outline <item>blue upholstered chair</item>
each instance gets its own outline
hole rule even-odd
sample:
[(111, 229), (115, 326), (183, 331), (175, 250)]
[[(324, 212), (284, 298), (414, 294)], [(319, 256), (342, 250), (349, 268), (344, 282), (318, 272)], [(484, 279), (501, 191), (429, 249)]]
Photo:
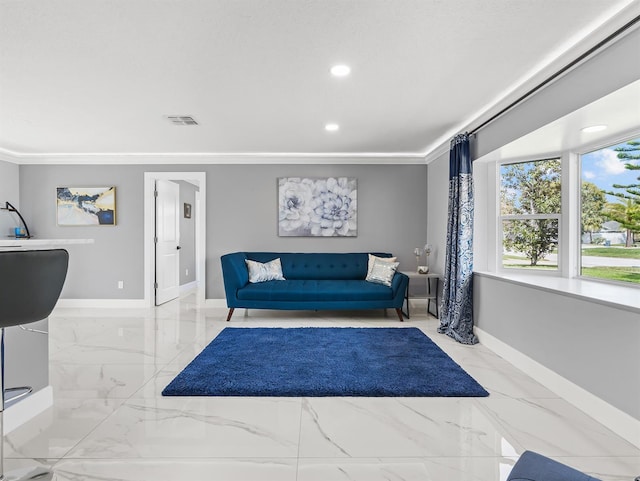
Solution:
[(563, 464), (531, 451), (525, 451), (514, 466), (507, 480), (508, 481), (601, 481), (596, 478), (589, 476)]
[[(4, 373), (4, 344), (6, 328), (43, 320), (49, 316), (57, 302), (62, 290), (68, 267), (68, 252), (62, 249), (52, 250), (16, 251), (0, 252), (0, 435), (3, 434), (3, 419), (5, 392)], [(15, 480), (36, 480), (43, 481), (52, 479), (53, 473), (42, 468), (27, 469), (18, 476), (9, 475), (5, 477), (3, 462), (3, 446), (4, 436), (0, 440), (0, 480), (8, 479)], [(29, 331), (40, 331), (24, 328)]]

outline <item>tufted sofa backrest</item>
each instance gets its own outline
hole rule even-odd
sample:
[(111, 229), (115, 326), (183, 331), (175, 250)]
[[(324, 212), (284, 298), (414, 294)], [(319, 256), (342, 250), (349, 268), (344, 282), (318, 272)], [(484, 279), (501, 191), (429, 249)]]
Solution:
[[(248, 259), (264, 263), (280, 257), (285, 279), (298, 280), (308, 279), (325, 280), (364, 279), (367, 273), (368, 253), (289, 253), (267, 252), (245, 252)], [(371, 253), (379, 257), (391, 257), (390, 253)]]

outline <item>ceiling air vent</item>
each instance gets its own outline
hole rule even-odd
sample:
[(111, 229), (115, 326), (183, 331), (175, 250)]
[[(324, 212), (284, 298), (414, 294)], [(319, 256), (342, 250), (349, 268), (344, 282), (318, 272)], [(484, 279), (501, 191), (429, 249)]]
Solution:
[(198, 123), (193, 117), (189, 116), (177, 116), (171, 115), (173, 116), (168, 116), (166, 117), (172, 124), (185, 126), (198, 125)]

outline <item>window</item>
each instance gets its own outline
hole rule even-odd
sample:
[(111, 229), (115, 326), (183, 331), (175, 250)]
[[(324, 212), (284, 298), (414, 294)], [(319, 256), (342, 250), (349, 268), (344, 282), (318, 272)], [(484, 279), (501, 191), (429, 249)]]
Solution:
[(580, 274), (585, 277), (621, 282), (640, 284), (640, 137), (631, 140), (606, 147), (581, 155), (581, 201), (580, 205), (581, 225)]
[(561, 162), (559, 158), (504, 164), (500, 165), (500, 217), (499, 226), (502, 242), (502, 267), (506, 269), (529, 269), (558, 271), (558, 249), (561, 214)]

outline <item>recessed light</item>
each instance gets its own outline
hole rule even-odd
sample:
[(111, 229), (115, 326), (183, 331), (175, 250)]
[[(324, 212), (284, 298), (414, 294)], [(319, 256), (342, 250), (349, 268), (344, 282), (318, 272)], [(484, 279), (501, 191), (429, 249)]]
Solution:
[(339, 65), (334, 65), (330, 70), (330, 71), (333, 76), (340, 77), (348, 76), (349, 75), (351, 70), (349, 66), (347, 65), (341, 64)]
[(325, 125), (325, 130), (330, 132), (334, 132), (339, 130), (339, 125), (335, 123), (329, 123)]
[(582, 132), (589, 133), (601, 131), (606, 129), (608, 127), (605, 125), (595, 125), (593, 126), (589, 126), (581, 129)]

